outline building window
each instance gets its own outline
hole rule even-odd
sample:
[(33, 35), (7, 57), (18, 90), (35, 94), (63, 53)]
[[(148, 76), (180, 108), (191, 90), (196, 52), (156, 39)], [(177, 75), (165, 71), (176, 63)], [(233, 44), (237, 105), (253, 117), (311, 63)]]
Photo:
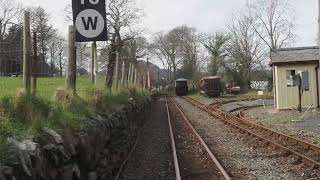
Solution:
[(294, 85), (294, 77), (296, 74), (295, 70), (287, 70), (287, 74), (286, 72), (287, 76), (287, 87), (293, 87)]

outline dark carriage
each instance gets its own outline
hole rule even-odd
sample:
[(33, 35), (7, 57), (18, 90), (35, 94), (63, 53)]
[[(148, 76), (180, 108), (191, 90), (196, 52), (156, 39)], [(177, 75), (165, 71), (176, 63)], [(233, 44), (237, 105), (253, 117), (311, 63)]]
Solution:
[(201, 79), (200, 84), (200, 90), (201, 94), (204, 94), (210, 97), (219, 97), (222, 90), (221, 83), (221, 77), (217, 76), (211, 76), (209, 77), (205, 77)]
[(175, 90), (177, 95), (180, 96), (184, 96), (188, 94), (188, 83), (187, 79), (179, 79), (175, 81)]

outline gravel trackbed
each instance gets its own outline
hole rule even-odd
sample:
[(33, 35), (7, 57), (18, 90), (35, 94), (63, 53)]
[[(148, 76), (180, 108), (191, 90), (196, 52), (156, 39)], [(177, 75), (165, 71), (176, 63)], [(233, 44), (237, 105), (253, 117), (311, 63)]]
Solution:
[(173, 158), (170, 139), (168, 125), (167, 114), (164, 100), (162, 99), (153, 105), (152, 110), (152, 114), (149, 120), (143, 129), (141, 136), (136, 149), (125, 167), (124, 171), (120, 179), (127, 180), (171, 180), (175, 179), (175, 176), (173, 162)]

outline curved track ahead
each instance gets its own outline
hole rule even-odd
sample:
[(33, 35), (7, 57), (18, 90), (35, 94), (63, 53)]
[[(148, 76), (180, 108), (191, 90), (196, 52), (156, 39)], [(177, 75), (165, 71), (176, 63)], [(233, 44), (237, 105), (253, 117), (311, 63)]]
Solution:
[(183, 97), (186, 101), (200, 109), (208, 113), (212, 116), (221, 120), (225, 123), (237, 129), (241, 132), (254, 137), (261, 141), (265, 142), (269, 145), (286, 152), (287, 155), (294, 155), (298, 157), (303, 163), (317, 170), (320, 166), (320, 147), (309, 143), (304, 141), (272, 130), (266, 127), (253, 122), (243, 117), (239, 117), (235, 115), (222, 111), (217, 108), (210, 107), (203, 104), (194, 99), (187, 97)]

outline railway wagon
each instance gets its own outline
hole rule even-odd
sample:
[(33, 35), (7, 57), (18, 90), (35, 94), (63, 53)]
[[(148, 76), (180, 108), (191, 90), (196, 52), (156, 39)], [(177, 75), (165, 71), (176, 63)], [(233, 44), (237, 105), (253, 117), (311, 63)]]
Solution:
[(210, 77), (205, 77), (201, 79), (200, 84), (200, 90), (201, 94), (204, 94), (209, 96), (210, 97), (219, 97), (222, 89), (221, 84), (221, 77), (217, 76), (208, 76)]
[(176, 95), (180, 96), (184, 96), (188, 94), (188, 80), (186, 79), (177, 79), (175, 82), (175, 87)]

